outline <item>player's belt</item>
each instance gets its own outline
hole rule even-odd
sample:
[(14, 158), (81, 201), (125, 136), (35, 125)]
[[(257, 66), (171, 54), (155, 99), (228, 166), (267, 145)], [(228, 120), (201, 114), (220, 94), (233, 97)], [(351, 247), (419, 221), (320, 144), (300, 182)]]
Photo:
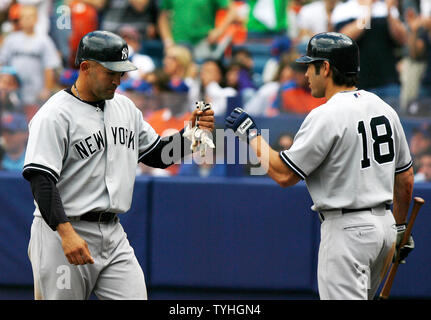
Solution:
[(116, 213), (108, 212), (88, 212), (78, 217), (74, 217), (70, 220), (75, 221), (79, 221), (100, 222), (104, 222), (104, 223), (112, 221), (116, 216)]
[[(341, 213), (344, 214), (352, 213), (362, 211), (370, 211), (373, 209), (371, 208), (352, 209), (347, 209), (343, 208), (342, 210), (341, 208)], [(386, 210), (390, 210), (390, 206), (389, 204), (385, 204), (385, 208)]]
[[(319, 218), (322, 222), (323, 221), (325, 220), (325, 215), (324, 217), (325, 212), (334, 212), (338, 211), (339, 213), (341, 210), (341, 214), (347, 214), (357, 212), (366, 211), (370, 211), (373, 209), (371, 208), (363, 208), (355, 209), (341, 208), (343, 209), (335, 210), (330, 210), (317, 213), (319, 214)], [(389, 204), (385, 204), (385, 210), (390, 210), (390, 206)]]

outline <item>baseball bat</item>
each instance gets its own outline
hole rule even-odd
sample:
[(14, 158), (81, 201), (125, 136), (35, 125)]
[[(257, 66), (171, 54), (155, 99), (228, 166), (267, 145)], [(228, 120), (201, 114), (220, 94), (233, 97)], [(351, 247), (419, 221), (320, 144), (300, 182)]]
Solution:
[[(421, 206), (425, 203), (424, 199), (418, 197), (414, 197), (414, 201), (413, 206), (404, 236), (401, 242), (400, 248), (405, 245), (409, 238), (413, 227), (414, 222)], [(379, 299), (381, 300), (385, 300), (389, 298), (390, 291), (392, 287), (395, 277), (400, 262), (399, 260), (392, 264), (392, 265), (380, 294)], [(399, 248), (396, 255), (399, 256)]]

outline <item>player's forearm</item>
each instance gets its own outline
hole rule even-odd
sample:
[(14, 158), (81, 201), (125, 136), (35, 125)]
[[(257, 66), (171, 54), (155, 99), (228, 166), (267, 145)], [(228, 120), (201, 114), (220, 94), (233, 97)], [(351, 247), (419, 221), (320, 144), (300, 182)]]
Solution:
[(254, 151), (259, 160), (261, 165), (266, 171), (269, 177), (276, 181), (280, 186), (285, 187), (291, 186), (300, 181), (299, 177), (288, 168), (281, 159), (278, 152), (272, 149), (265, 140), (262, 136), (258, 136), (258, 137), (250, 141), (249, 145)]
[(66, 222), (58, 224), (57, 229), (57, 231), (61, 238), (64, 238), (69, 236), (73, 233), (75, 233), (75, 231), (73, 227), (70, 222)]
[(404, 172), (395, 175), (394, 193), (393, 204), (393, 213), (397, 224), (401, 224), (406, 222), (408, 211), (412, 197), (413, 187), (413, 169), (411, 168)]

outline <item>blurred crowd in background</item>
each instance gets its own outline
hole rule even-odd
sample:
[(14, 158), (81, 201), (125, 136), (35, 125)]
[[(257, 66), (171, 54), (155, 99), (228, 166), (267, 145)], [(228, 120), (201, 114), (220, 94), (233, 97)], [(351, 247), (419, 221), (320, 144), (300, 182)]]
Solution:
[[(117, 90), (132, 99), (146, 119), (162, 137), (182, 128), (198, 100), (210, 101), (217, 117), (225, 118), (228, 98), (240, 98), (242, 107), (253, 116), (273, 118), (281, 114), (305, 115), (326, 100), (311, 97), (304, 67), (294, 62), (297, 57), (305, 53), (307, 41), (316, 33), (330, 31), (343, 32), (358, 42), (361, 54), (361, 66), (359, 88), (374, 92), (389, 103), (402, 117), (420, 117), (426, 119), (431, 113), (431, 0), (180, 0), (0, 0), (0, 97), (1, 135), (0, 166), (2, 170), (21, 171), (28, 134), (27, 124), (45, 101), (58, 90), (72, 86), (78, 76), (75, 55), (81, 37), (91, 31), (100, 29), (114, 32), (122, 36), (128, 43), (131, 60), (139, 69), (126, 74)], [(431, 127), (426, 121), (415, 129), (409, 141), (414, 162), (416, 182), (431, 181)], [(165, 175), (225, 176), (225, 165), (203, 163), (180, 164), (161, 171), (138, 165), (136, 174)], [(295, 132), (287, 131), (281, 134), (273, 147), (278, 150), (288, 149), (292, 143)], [(214, 150), (213, 159), (219, 154)]]

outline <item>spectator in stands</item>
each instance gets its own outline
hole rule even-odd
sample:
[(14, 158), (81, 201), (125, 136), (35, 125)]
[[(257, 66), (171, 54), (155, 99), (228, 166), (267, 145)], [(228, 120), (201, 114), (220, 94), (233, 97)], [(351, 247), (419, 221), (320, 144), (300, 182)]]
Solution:
[(290, 0), (288, 3), (287, 16), (288, 26), (286, 35), (290, 38), (293, 39), (297, 39), (299, 34), (299, 28), (298, 23), (299, 17), (299, 13), (304, 4), (308, 2), (308, 0)]
[[(183, 104), (184, 105), (176, 104), (171, 105), (154, 111), (148, 115), (145, 119), (154, 129), (161, 137), (164, 137), (170, 135), (183, 129), (189, 118), (191, 113), (187, 111), (187, 107)], [(165, 176), (168, 175), (177, 175), (179, 168), (179, 164), (174, 164), (166, 169), (149, 168), (144, 165), (140, 165), (141, 170), (140, 174), (161, 175)]]
[(273, 116), (280, 112), (302, 114), (306, 114), (318, 106), (326, 102), (325, 98), (316, 98), (312, 96), (305, 73), (307, 69), (307, 65), (299, 64), (294, 61), (285, 66), (285, 67), (289, 80), (281, 84), (277, 94), (277, 97), (272, 106), (274, 110), (271, 110), (269, 116)]
[(20, 82), (16, 70), (12, 67), (8, 66), (4, 66), (0, 68), (0, 115), (5, 111), (14, 112), (23, 112), (23, 104), (21, 98), (19, 94)]
[(401, 76), (402, 85), (401, 96), (401, 110), (406, 111), (408, 105), (416, 99), (431, 98), (431, 18), (420, 15), (415, 12), (413, 8), (409, 8), (406, 12), (406, 21), (409, 28), (407, 45), (409, 54), (407, 58), (403, 60)]
[[(155, 108), (144, 111), (145, 119), (161, 137), (164, 137), (178, 131), (182, 130), (190, 117), (191, 111), (195, 106), (191, 107), (189, 103), (187, 91), (182, 92), (180, 87), (174, 87), (172, 84), (172, 77), (163, 70), (157, 70), (151, 73), (147, 79), (148, 83), (150, 83), (153, 95), (156, 99)], [(162, 175), (176, 175), (180, 166), (175, 164), (164, 170), (151, 168), (141, 165), (139, 174)], [(179, 73), (172, 73), (172, 75), (179, 75)]]
[(0, 25), (5, 22), (8, 18), (8, 11), (9, 9), (12, 5), (12, 0), (4, 0), (0, 2)]
[(238, 94), (240, 94), (242, 99), (242, 103), (245, 104), (253, 97), (256, 91), (256, 87), (253, 82), (249, 70), (243, 66), (243, 64), (234, 60), (234, 61), (229, 64), (226, 69), (226, 85), (237, 90)]
[(17, 3), (24, 6), (35, 6), (37, 13), (37, 20), (35, 24), (34, 29), (35, 33), (43, 34), (44, 35), (48, 35), (50, 31), (50, 12), (52, 4), (52, 0), (16, 0)]
[(300, 42), (307, 43), (312, 36), (318, 33), (332, 31), (331, 17), (333, 10), (338, 2), (338, 0), (319, 0), (317, 1), (313, 1), (303, 6), (300, 10), (298, 16), (298, 28), (299, 30), (298, 39)]
[(359, 80), (358, 87), (375, 93), (385, 100), (392, 103), (397, 108), (400, 90), (399, 77), (396, 68), (399, 57), (395, 51), (405, 45), (407, 40), (407, 32), (405, 26), (401, 21), (399, 12), (396, 6), (396, 0), (348, 0), (347, 2), (339, 4), (334, 10), (331, 19), (335, 31), (343, 33), (349, 36), (356, 41), (360, 49), (360, 61), (361, 69), (359, 75)]
[(284, 150), (288, 150), (292, 145), (293, 144), (294, 136), (292, 133), (288, 132), (284, 132), (280, 134), (277, 140), (277, 141), (273, 147), (274, 150), (280, 152)]
[(154, 62), (150, 56), (140, 53), (141, 48), (142, 44), (142, 39), (138, 29), (130, 25), (124, 25), (118, 30), (118, 34), (127, 42), (129, 50), (129, 60), (139, 69), (127, 73), (127, 78), (135, 80), (144, 80), (147, 74), (154, 71), (156, 67)]
[(420, 155), (424, 153), (428, 149), (431, 147), (431, 127), (429, 123), (424, 122), (421, 126), (417, 127), (412, 130), (412, 135), (409, 142), (410, 152), (412, 156), (413, 162), (413, 168), (416, 173), (419, 167), (419, 163), (418, 163)]
[(68, 88), (72, 86), (76, 81), (78, 77), (79, 73), (79, 71), (75, 69), (67, 68), (69, 69), (63, 69), (60, 74), (59, 77), (58, 83), (61, 89)]
[(184, 128), (184, 124), (190, 116), (190, 112), (188, 111), (188, 107), (185, 103), (185, 101), (182, 103), (170, 104), (164, 103), (162, 108), (154, 111), (148, 115), (145, 119), (154, 129), (162, 138), (170, 134), (172, 134), (172, 130), (176, 130), (179, 131)]
[[(232, 4), (235, 9), (235, 18), (226, 29), (218, 39), (217, 43), (227, 46), (225, 54), (230, 56), (231, 52), (230, 48), (231, 49), (230, 45), (234, 46), (238, 46), (244, 44), (247, 40), (247, 33), (246, 24), (248, 17), (248, 8), (247, 0), (232, 0)], [(230, 9), (229, 7), (225, 9), (219, 9), (216, 14), (215, 23), (215, 28), (223, 27), (224, 22), (226, 18), (230, 18), (228, 16)], [(222, 57), (215, 54), (214, 58), (219, 59)], [(222, 55), (224, 53), (221, 51)]]
[(418, 167), (416, 173), (414, 177), (414, 181), (415, 183), (422, 182), (431, 182), (431, 149), (427, 149), (424, 153), (419, 156), (417, 160)]
[(261, 82), (261, 75), (254, 71), (255, 69), (255, 64), (253, 56), (251, 52), (247, 48), (243, 47), (236, 47), (233, 51), (231, 62), (238, 63), (241, 67), (240, 85), (242, 89), (246, 87), (256, 90), (256, 86)]
[(241, 64), (244, 69), (246, 69), (251, 75), (253, 72), (254, 64), (253, 57), (251, 53), (247, 48), (243, 47), (238, 47), (236, 48), (235, 48), (233, 53), (232, 60), (236, 62)]
[(37, 19), (37, 7), (24, 5), (20, 7), (20, 23), (21, 31), (12, 32), (5, 38), (0, 51), (0, 64), (13, 66), (17, 72), (19, 78), (21, 82), (20, 94), (25, 105), (39, 105), (40, 101), (46, 100), (50, 95), (56, 84), (55, 77), (55, 69), (61, 67), (61, 60), (54, 44), (51, 38), (45, 34), (35, 33), (35, 27)]
[(196, 67), (193, 61), (192, 55), (190, 50), (186, 46), (178, 45), (167, 48), (165, 56), (163, 60), (163, 69), (165, 73), (169, 76), (170, 80), (169, 85), (173, 92), (180, 92), (187, 93), (189, 89), (191, 78), (195, 77), (194, 76)]
[(257, 91), (254, 95), (244, 106), (245, 111), (251, 115), (260, 116), (272, 116), (278, 114), (278, 111), (272, 107), (277, 97), (278, 91), (282, 83), (285, 83), (291, 80), (291, 70), (289, 66), (290, 63), (295, 60), (297, 56), (294, 55), (284, 54), (277, 65), (277, 69), (274, 78), (270, 81), (263, 84)]
[(69, 57), (68, 68), (78, 68), (75, 64), (75, 59), (78, 46), (81, 39), (84, 35), (90, 32), (97, 30), (99, 26), (99, 17), (98, 10), (102, 4), (99, 3), (100, 0), (72, 0), (69, 5), (71, 13), (71, 33), (69, 39)]
[(126, 25), (134, 27), (138, 32), (142, 39), (155, 39), (157, 36), (157, 27), (156, 29), (158, 12), (157, 0), (111, 0), (105, 9), (103, 19), (101, 23), (101, 29), (116, 32), (122, 27)]
[(20, 29), (19, 22), (19, 15), (20, 17), (19, 10), (21, 5), (17, 3), (15, 3), (10, 5), (9, 9), (4, 12), (7, 12), (7, 22), (5, 22), (2, 26), (2, 31), (5, 33), (14, 32), (12, 31), (17, 31)]
[[(191, 46), (194, 59), (199, 63), (208, 58), (213, 58), (213, 52), (217, 52), (217, 41), (224, 33), (229, 25), (235, 20), (236, 16), (235, 8), (230, 0), (209, 0), (205, 1), (197, 0), (161, 0), (160, 5), (161, 10), (158, 21), (160, 36), (166, 49), (175, 44), (179, 44)], [(230, 8), (222, 24), (215, 28), (215, 18), (218, 10)]]
[(1, 158), (1, 169), (4, 170), (21, 172), (23, 168), (26, 146), (28, 138), (28, 127), (25, 115), (20, 113), (4, 113), (2, 116), (2, 126), (1, 131), (2, 143), (0, 152)]
[(226, 86), (225, 75), (225, 69), (223, 65), (220, 61), (209, 59), (202, 64), (200, 70), (198, 78), (192, 84), (190, 91), (190, 101), (198, 101), (202, 100), (212, 104), (212, 107), (216, 116), (224, 116), (227, 108), (227, 99), (230, 97), (234, 97), (238, 94), (236, 89)]
[(141, 80), (127, 79), (120, 84), (117, 88), (118, 92), (130, 98), (141, 111), (143, 115), (145, 119), (156, 110), (162, 108), (170, 106), (170, 103), (184, 103), (184, 101), (170, 101), (163, 96), (166, 94), (170, 94), (169, 77), (161, 68), (156, 68), (155, 70), (146, 74), (145, 78)]
[(288, 55), (290, 53), (296, 53), (296, 51), (292, 44), (292, 42), (290, 38), (286, 36), (279, 36), (275, 37), (271, 44), (270, 49), (270, 56), (265, 64), (264, 68), (262, 72), (262, 78), (263, 84), (274, 80), (278, 70), (281, 57)]

